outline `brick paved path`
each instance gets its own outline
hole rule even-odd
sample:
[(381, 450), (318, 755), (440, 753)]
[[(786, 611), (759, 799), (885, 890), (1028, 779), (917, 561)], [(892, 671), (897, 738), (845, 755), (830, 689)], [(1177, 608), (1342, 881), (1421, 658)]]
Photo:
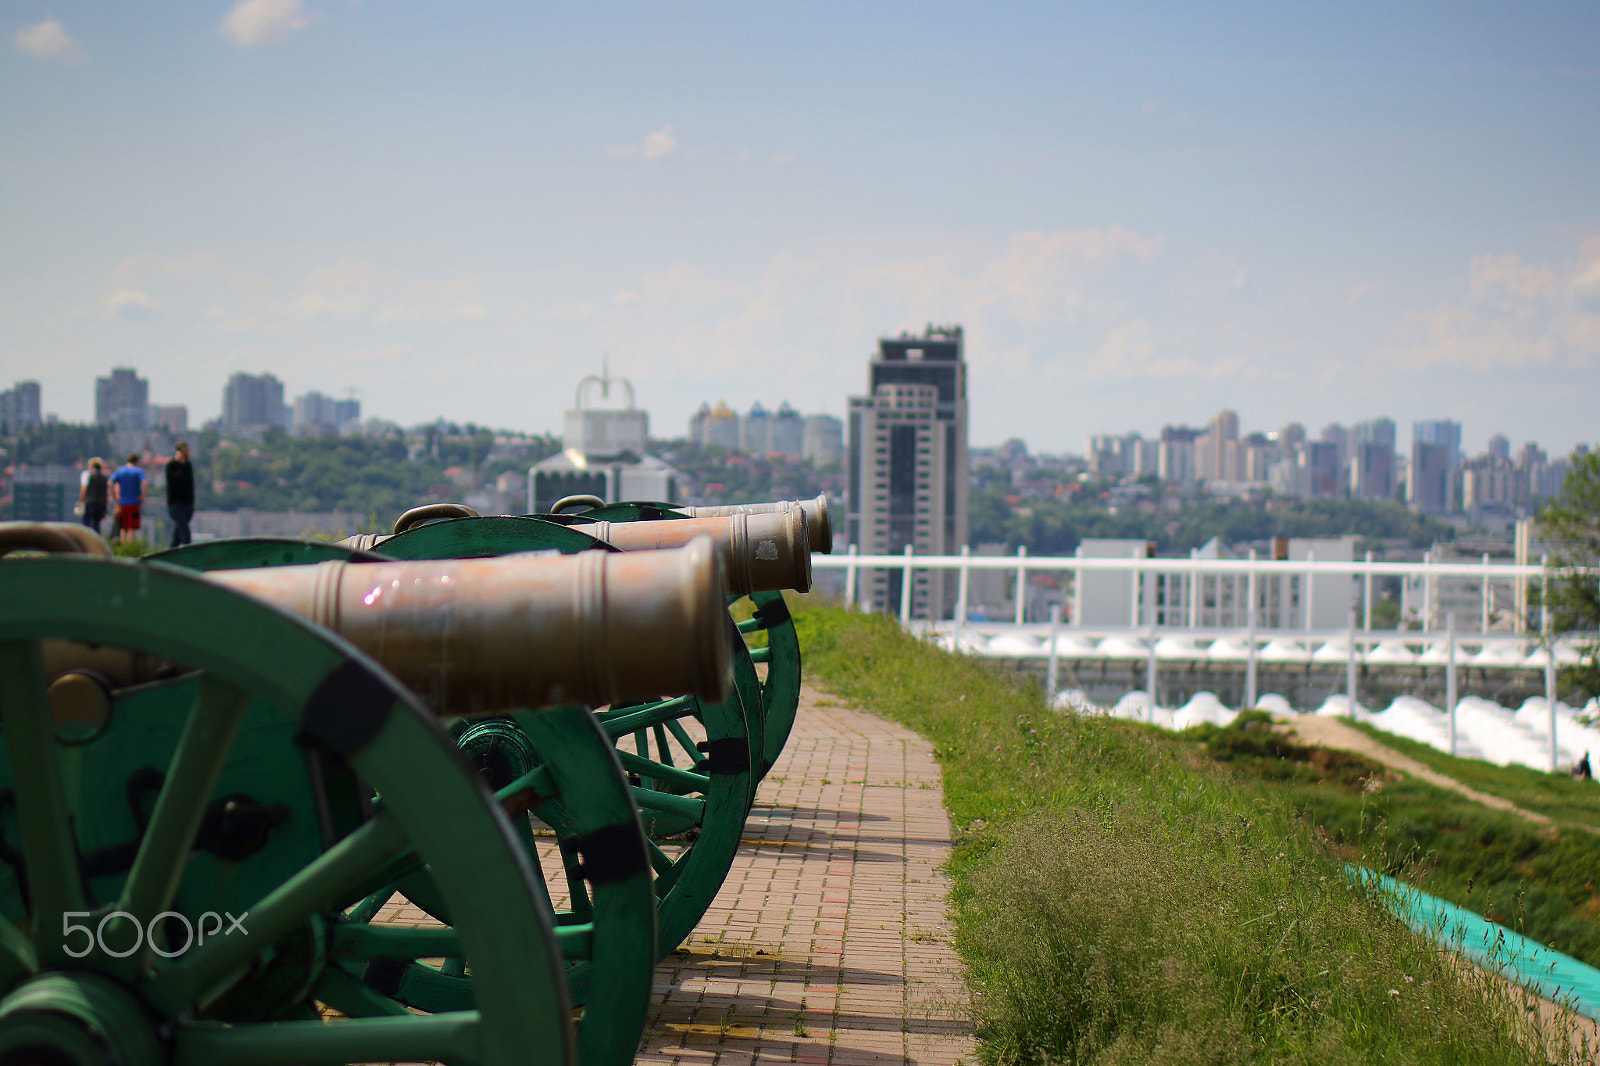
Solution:
[[(964, 1008), (964, 991), (945, 913), (949, 883), (940, 868), (950, 849), (950, 825), (943, 807), (940, 773), (928, 744), (914, 733), (879, 718), (851, 710), (808, 688), (803, 691), (800, 715), (786, 749), (762, 785), (729, 879), (690, 940), (656, 969), (654, 1008), (638, 1063), (654, 1066), (748, 1066), (759, 1061), (848, 1066), (950, 1066), (970, 1055), (973, 1044)], [(378, 922), (437, 924), (398, 895), (379, 914)], [(548, 870), (561, 868), (553, 849), (543, 856)]]
[(941, 775), (925, 740), (883, 719), (848, 709), (808, 688), (787, 747), (761, 788), (729, 880), (688, 943), (656, 970), (656, 1004), (639, 1063), (741, 1066), (758, 1061), (861, 1066), (872, 1063), (948, 1065), (969, 1057), (973, 1043), (964, 1008), (964, 991), (945, 913), (949, 883), (940, 868), (950, 849), (950, 825), (942, 803)]

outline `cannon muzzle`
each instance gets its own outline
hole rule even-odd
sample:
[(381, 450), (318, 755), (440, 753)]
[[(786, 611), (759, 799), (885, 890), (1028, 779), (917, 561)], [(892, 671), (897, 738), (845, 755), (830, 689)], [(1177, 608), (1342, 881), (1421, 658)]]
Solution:
[(820, 494), (815, 499), (803, 501), (779, 501), (763, 503), (714, 506), (685, 506), (674, 508), (677, 512), (693, 518), (722, 517), (739, 514), (764, 514), (799, 509), (805, 517), (810, 551), (830, 555), (832, 544), (831, 524), (826, 495)]
[(440, 714), (469, 715), (572, 702), (598, 705), (690, 694), (714, 701), (724, 700), (732, 678), (725, 581), (719, 551), (703, 536), (674, 551), (627, 553), (585, 552), (568, 556), (509, 556), (491, 559), (380, 563), (342, 562), (211, 572), (204, 576), (287, 609), (342, 636), (375, 658)]
[(699, 536), (709, 536), (717, 547), (727, 573), (730, 593), (745, 595), (758, 591), (785, 590), (807, 592), (811, 585), (811, 564), (805, 517), (798, 508), (785, 511), (650, 521), (584, 523), (573, 527), (627, 552), (676, 548)]

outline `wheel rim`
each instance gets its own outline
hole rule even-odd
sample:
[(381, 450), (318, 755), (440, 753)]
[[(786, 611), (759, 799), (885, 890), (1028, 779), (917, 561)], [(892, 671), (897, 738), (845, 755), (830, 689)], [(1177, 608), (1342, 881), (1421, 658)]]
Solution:
[[(536, 905), (531, 870), (505, 819), (428, 713), (384, 673), (352, 648), (290, 616), (190, 576), (160, 568), (70, 559), (24, 559), (0, 564), (0, 704), (3, 708), (5, 751), (0, 763), (12, 787), (32, 937), (14, 921), (0, 921), (0, 974), (9, 990), (0, 1007), (0, 1032), (56, 1041), (72, 1056), (71, 1029), (85, 1029), (62, 1004), (77, 1001), (101, 1027), (120, 1027), (129, 1042), (110, 1062), (144, 1062), (148, 1050), (96, 979), (127, 989), (158, 1036), (160, 1061), (337, 1063), (420, 1056), (449, 1062), (495, 1064), (526, 1061), (530, 1046), (557, 1062), (571, 1062), (575, 1050), (554, 933)], [(127, 919), (107, 918), (110, 940), (73, 958), (58, 930), (68, 912), (100, 914), (84, 884), (78, 835), (101, 820), (106, 803), (69, 810), (70, 796), (94, 796), (98, 781), (65, 781), (51, 730), (41, 647), (45, 640), (78, 641), (145, 652), (200, 672), (142, 692), (191, 690), (192, 702), (115, 906), (140, 920), (168, 909), (182, 894), (197, 861), (190, 853), (213, 793), (227, 789), (238, 766), (267, 750), (255, 734), (241, 751), (235, 738), (252, 708), (279, 717), (278, 738), (299, 741), (380, 791), (383, 809), (285, 879), (249, 885), (248, 938), (218, 936), (170, 961), (142, 948), (119, 960)], [(239, 969), (256, 965), (265, 946), (286, 943), (318, 922), (340, 924), (326, 903), (394, 854), (412, 848), (429, 860), (443, 894), (458, 907), (460, 948), (474, 964), (478, 1011), (425, 1016), (223, 1024), (194, 1020), (194, 1009), (238, 981)], [(312, 994), (321, 1003), (338, 998), (330, 984), (342, 968), (328, 964)], [(332, 962), (364, 962), (334, 935)], [(90, 984), (66, 990), (58, 973), (67, 964)], [(259, 869), (254, 857), (238, 862), (239, 871)]]

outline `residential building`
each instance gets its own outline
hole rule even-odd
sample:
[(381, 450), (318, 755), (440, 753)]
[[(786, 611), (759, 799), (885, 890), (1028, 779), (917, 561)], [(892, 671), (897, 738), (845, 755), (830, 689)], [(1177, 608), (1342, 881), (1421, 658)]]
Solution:
[(803, 457), (820, 466), (841, 460), (845, 454), (843, 421), (837, 417), (825, 414), (813, 414), (804, 417), (804, 428)]
[(1352, 498), (1370, 500), (1385, 500), (1394, 498), (1396, 484), (1396, 458), (1392, 441), (1388, 442), (1358, 439), (1353, 445), (1350, 463), (1350, 490)]
[(769, 414), (758, 400), (740, 421), (739, 429), (740, 433), (739, 446), (742, 451), (754, 455), (764, 455), (768, 453), (771, 441), (770, 430), (771, 419)]
[[(868, 395), (850, 398), (849, 415), (845, 539), (865, 553), (899, 553), (909, 545), (918, 554), (955, 554), (968, 540), (968, 501), (970, 470), (964, 334), (960, 326), (930, 327), (921, 335), (882, 339), (869, 366)], [(953, 575), (918, 573), (912, 594), (912, 610), (915, 617), (940, 618), (953, 598)], [(880, 609), (899, 609), (901, 571), (876, 571), (863, 599)]]
[(799, 457), (804, 453), (806, 421), (803, 417), (785, 401), (781, 405), (771, 420), (769, 450), (787, 457)]
[(702, 443), (707, 446), (716, 445), (730, 450), (737, 450), (741, 444), (740, 437), (741, 426), (739, 416), (723, 402), (719, 402), (704, 422)]
[(354, 399), (341, 400), (326, 396), (314, 390), (295, 399), (292, 411), (293, 432), (298, 436), (337, 435), (343, 431), (344, 426), (360, 420), (360, 402)]
[(95, 419), (98, 424), (122, 430), (145, 430), (149, 425), (148, 380), (139, 378), (134, 368), (114, 368), (109, 376), (96, 378), (95, 399)]
[(74, 520), (73, 508), (77, 504), (80, 490), (81, 471), (72, 465), (20, 465), (15, 468), (12, 482), (13, 518), (22, 521), (68, 522)]
[(12, 389), (0, 393), (0, 423), (8, 433), (16, 433), (22, 430), (42, 423), (41, 404), (41, 388), (38, 381), (18, 381)]
[[(1072, 617), (1077, 626), (1129, 627), (1162, 626), (1212, 628), (1246, 628), (1249, 624), (1250, 578), (1243, 574), (1197, 576), (1187, 564), (1192, 559), (1229, 559), (1242, 557), (1215, 539), (1186, 559), (1173, 558), (1171, 569), (1156, 567), (1131, 578), (1127, 572), (1085, 570), (1075, 584)], [(1262, 630), (1333, 630), (1347, 625), (1356, 587), (1347, 574), (1313, 574), (1293, 567), (1294, 562), (1352, 562), (1356, 537), (1273, 539), (1271, 559), (1282, 564), (1282, 572), (1256, 578), (1256, 626)], [(1075, 553), (1084, 558), (1154, 558), (1153, 546), (1138, 540), (1085, 538)]]
[[(608, 373), (586, 376), (577, 387), (574, 408), (566, 411), (563, 451), (534, 465), (527, 474), (527, 504), (529, 513), (548, 513), (555, 502), (569, 495), (593, 495), (608, 503), (628, 501), (675, 502), (679, 499), (677, 471), (646, 452), (649, 436), (648, 413), (635, 407), (633, 388), (628, 380)], [(589, 404), (590, 387), (599, 386), (602, 400), (609, 399), (613, 385), (620, 386), (625, 398), (623, 407), (596, 407)]]
[(1450, 443), (1444, 442), (1430, 442), (1420, 437), (1414, 438), (1407, 480), (1407, 500), (1412, 509), (1428, 515), (1444, 515), (1452, 509), (1453, 462)]
[(166, 405), (150, 404), (149, 409), (150, 428), (160, 429), (171, 435), (178, 436), (188, 433), (188, 414), (186, 405)]
[(1448, 419), (1417, 421), (1413, 426), (1413, 443), (1421, 442), (1434, 445), (1443, 445), (1447, 450), (1448, 469), (1452, 471), (1461, 464), (1461, 423)]
[(290, 429), (292, 411), (284, 402), (283, 384), (270, 373), (254, 375), (236, 371), (229, 379), (223, 391), (221, 423), (223, 430), (250, 436), (258, 436), (269, 428)]

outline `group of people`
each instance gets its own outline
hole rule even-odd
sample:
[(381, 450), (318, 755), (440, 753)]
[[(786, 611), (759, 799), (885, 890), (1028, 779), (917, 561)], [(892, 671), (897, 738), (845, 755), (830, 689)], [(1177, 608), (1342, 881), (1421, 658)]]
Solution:
[[(83, 524), (99, 533), (108, 513), (113, 516), (112, 539), (124, 543), (137, 539), (148, 488), (149, 477), (140, 466), (138, 454), (129, 454), (126, 463), (108, 475), (102, 458), (91, 458), (80, 491), (79, 503)], [(165, 466), (167, 511), (173, 524), (172, 548), (191, 542), (189, 525), (194, 511), (194, 476), (188, 445), (180, 441), (175, 448), (175, 455)]]

